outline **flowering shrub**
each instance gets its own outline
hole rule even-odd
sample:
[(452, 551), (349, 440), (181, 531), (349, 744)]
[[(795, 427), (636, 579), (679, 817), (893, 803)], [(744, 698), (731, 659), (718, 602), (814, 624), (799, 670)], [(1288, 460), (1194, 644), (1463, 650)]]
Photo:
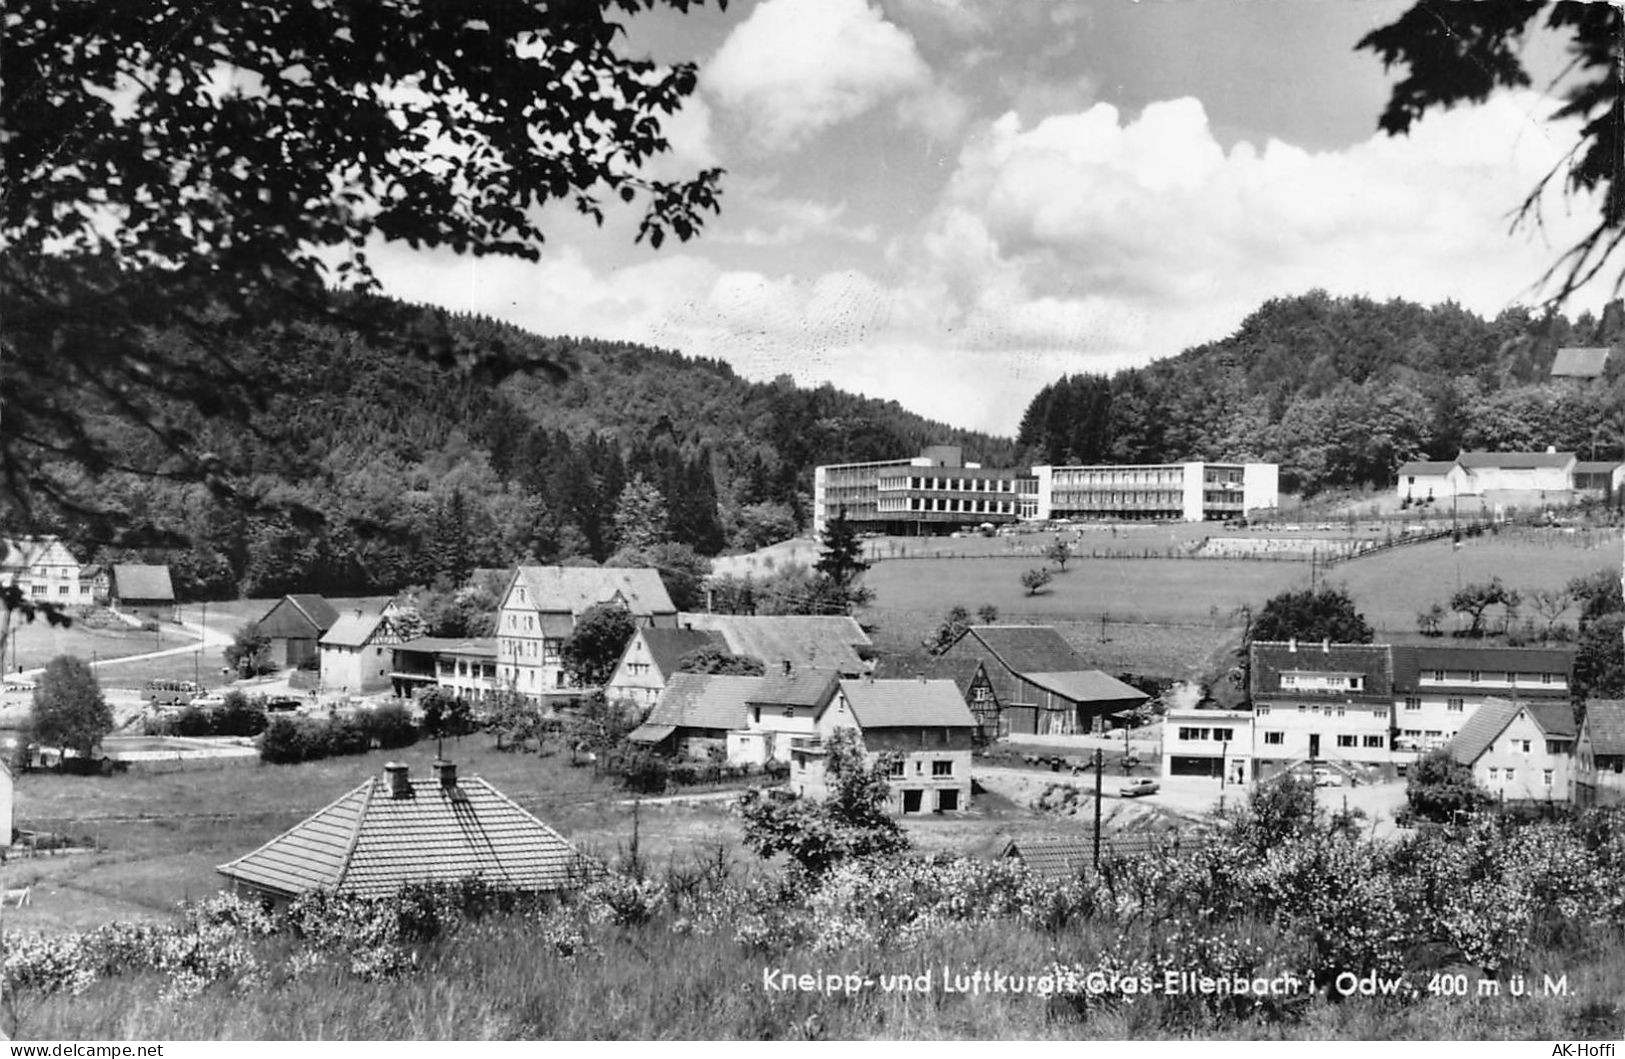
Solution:
[(668, 890), (664, 884), (653, 880), (640, 880), (625, 874), (610, 874), (588, 888), (584, 896), (588, 902), (599, 907), (611, 923), (621, 926), (637, 926), (648, 922), (665, 905)]

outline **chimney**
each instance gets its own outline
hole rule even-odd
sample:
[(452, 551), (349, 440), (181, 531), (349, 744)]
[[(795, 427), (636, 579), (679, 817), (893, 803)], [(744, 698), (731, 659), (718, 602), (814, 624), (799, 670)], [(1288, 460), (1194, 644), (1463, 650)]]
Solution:
[(1323, 638), (1322, 648), (1324, 654), (1329, 654), (1329, 637), (1327, 638)]
[(1297, 647), (1296, 639), (1295, 636), (1290, 638), (1288, 644), (1289, 652), (1296, 653)]
[(438, 759), (431, 763), (441, 788), (448, 790), (454, 790), (457, 786), (456, 764), (452, 762)]
[(786, 659), (782, 661), (783, 673), (785, 675), (791, 675), (793, 668), (792, 660)]
[(396, 762), (390, 762), (385, 765), (386, 782), (390, 798), (394, 800), (405, 800), (413, 797), (408, 765)]

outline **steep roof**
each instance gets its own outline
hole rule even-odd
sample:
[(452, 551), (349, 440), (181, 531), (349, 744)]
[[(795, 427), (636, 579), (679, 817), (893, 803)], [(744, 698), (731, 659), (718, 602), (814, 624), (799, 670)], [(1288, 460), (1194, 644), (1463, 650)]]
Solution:
[(325, 646), (359, 647), (369, 643), (385, 620), (382, 613), (369, 610), (343, 612), (318, 642)]
[(256, 624), (263, 635), (270, 637), (318, 638), (338, 620), (338, 611), (322, 596), (315, 594), (290, 594), (279, 599)]
[(364, 897), (385, 896), (407, 883), (454, 882), (476, 874), (495, 886), (525, 890), (553, 891), (577, 885), (597, 871), (562, 836), (478, 777), (463, 779), (448, 790), (435, 778), (409, 780), (411, 797), (393, 798), (388, 780), (375, 776), (284, 833), (244, 856), (218, 867), (219, 873), (266, 891), (292, 896), (316, 889)]
[(765, 704), (779, 706), (801, 706), (819, 708), (829, 703), (841, 674), (834, 669), (796, 669), (788, 673), (771, 671), (760, 679), (760, 685), (747, 700), (752, 704)]
[(497, 641), (495, 637), (461, 639), (444, 637), (420, 637), (394, 645), (394, 650), (418, 653), (427, 653), (457, 655), (486, 658), (495, 658), (497, 654)]
[(1524, 708), (1522, 704), (1501, 699), (1490, 699), (1478, 707), (1446, 747), (1446, 751), (1460, 764), (1471, 765), (1481, 757), (1495, 740)]
[(759, 658), (771, 672), (787, 659), (798, 667), (834, 668), (849, 673), (863, 672), (862, 650), (872, 643), (855, 619), (848, 616), (747, 616), (682, 612), (678, 617), (679, 627), (720, 632), (732, 653)]
[(1482, 451), (1468, 452), (1459, 453), (1458, 462), (1467, 469), (1484, 468), (1496, 468), (1510, 470), (1524, 470), (1542, 468), (1560, 468), (1566, 466), (1576, 458), (1574, 452), (1507, 452), (1503, 453)]
[(1587, 701), (1585, 726), (1591, 738), (1593, 754), (1608, 755), (1625, 755), (1625, 700), (1604, 700), (1595, 699)]
[[(1362, 676), (1362, 689), (1357, 693), (1349, 693), (1349, 697), (1391, 696), (1393, 686), (1391, 650), (1387, 644), (1351, 644), (1304, 641), (1289, 642), (1253, 642), (1250, 651), (1252, 693), (1256, 695), (1282, 693), (1281, 678), (1284, 673), (1329, 673)], [(1287, 689), (1286, 694), (1299, 694), (1301, 689)]]
[(514, 572), (514, 581), (527, 589), (526, 605), (543, 612), (568, 613), (577, 617), (594, 606), (620, 599), (632, 614), (642, 616), (675, 614), (676, 610), (656, 570), (648, 568), (575, 567), (521, 565)]
[(1447, 461), (1414, 461), (1405, 463), (1400, 466), (1396, 473), (1401, 477), (1413, 475), (1420, 476), (1437, 476), (1446, 474), (1451, 470), (1459, 466), (1458, 462), (1454, 460)]
[(1596, 378), (1604, 373), (1611, 351), (1609, 347), (1564, 347), (1557, 350), (1551, 369), (1550, 374), (1557, 377)]
[[(1019, 858), (1028, 870), (1055, 881), (1077, 878), (1093, 868), (1093, 839), (1091, 835), (1050, 835), (1015, 836), (1005, 843), (999, 856)], [(1201, 834), (1175, 831), (1126, 831), (1102, 836), (1102, 857), (1132, 857), (1165, 850), (1199, 851), (1209, 840)]]
[(970, 627), (953, 646), (957, 647), (967, 636), (978, 640), (1008, 669), (1018, 674), (1086, 671), (1090, 668), (1084, 659), (1052, 626), (984, 625)]
[(1599, 461), (1577, 461), (1573, 472), (1577, 475), (1583, 474), (1594, 475), (1611, 475), (1622, 465), (1620, 460), (1603, 460)]
[(957, 686), (950, 680), (860, 680), (842, 680), (839, 685), (860, 727), (865, 730), (885, 728), (928, 726), (933, 727), (975, 727), (976, 722)]
[[(1419, 690), (1421, 673), (1425, 671), (1463, 671), (1533, 673), (1550, 673), (1563, 676), (1566, 681), (1572, 667), (1574, 652), (1572, 648), (1452, 645), (1396, 645), (1392, 648), (1393, 668), (1393, 689), (1397, 694)], [(1538, 686), (1518, 688), (1518, 694), (1549, 694), (1567, 696), (1567, 687), (1544, 690)]]
[(658, 701), (645, 721), (645, 725), (728, 730), (743, 728), (746, 723), (747, 703), (758, 690), (763, 677), (679, 673), (672, 676)]
[(0, 554), (0, 568), (22, 570), (36, 565), (55, 566), (79, 566), (78, 562), (67, 545), (55, 536), (7, 538), (0, 539), (0, 545), (5, 549)]
[(727, 651), (726, 641), (720, 632), (682, 628), (644, 627), (636, 633), (643, 639), (651, 659), (662, 675), (669, 677), (676, 673), (683, 657), (707, 647), (715, 647)]
[(112, 583), (119, 598), (123, 600), (149, 600), (173, 602), (175, 598), (168, 566), (147, 564), (115, 564), (112, 569)]
[(884, 655), (876, 661), (872, 674), (878, 679), (903, 679), (924, 677), (930, 679), (948, 679), (954, 681), (963, 696), (968, 696), (982, 665), (981, 659), (968, 656), (933, 656), (923, 652)]
[(1574, 738), (1577, 734), (1572, 707), (1566, 702), (1559, 703), (1549, 702), (1545, 703), (1526, 703), (1524, 707), (1547, 737)]

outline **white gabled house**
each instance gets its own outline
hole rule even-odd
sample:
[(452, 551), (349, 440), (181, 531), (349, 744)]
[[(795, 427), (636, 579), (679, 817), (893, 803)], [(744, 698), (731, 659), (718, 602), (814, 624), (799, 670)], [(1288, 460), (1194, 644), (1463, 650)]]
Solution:
[(1574, 795), (1576, 730), (1568, 703), (1526, 703), (1494, 699), (1481, 705), (1446, 748), (1452, 759), (1471, 768), (1477, 782), (1504, 802), (1570, 802)]

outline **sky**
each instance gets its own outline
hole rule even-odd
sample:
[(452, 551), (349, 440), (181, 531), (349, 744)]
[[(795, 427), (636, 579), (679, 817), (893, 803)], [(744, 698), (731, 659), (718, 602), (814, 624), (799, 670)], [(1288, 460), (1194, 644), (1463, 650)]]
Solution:
[[(723, 166), (722, 210), (694, 241), (635, 245), (636, 209), (612, 210), (603, 227), (550, 206), (544, 258), (532, 263), (383, 248), (370, 254), (389, 294), (497, 317), (538, 333), (628, 340), (727, 362), (746, 378), (825, 384), (889, 400), (954, 426), (1012, 436), (1033, 394), (1066, 373), (1119, 371), (1225, 337), (1266, 300), (1312, 291), (1457, 304), (1487, 316), (1540, 299), (1539, 279), (1588, 219), (1587, 203), (1551, 195), (1541, 228), (1511, 229), (1511, 213), (1576, 140), (1578, 127), (1544, 120), (1554, 103), (1535, 90), (1500, 93), (1481, 105), (1428, 114), (1407, 137), (1390, 138), (1376, 128), (1394, 76), (1355, 43), (1409, 6), (1389, 0), (735, 0), (727, 6), (642, 17), (628, 29), (629, 52), (700, 64), (699, 90), (665, 128), (672, 145), (652, 175), (672, 177)], [(1553, 42), (1531, 41), (1530, 69), (1556, 71), (1562, 52)], [(1572, 310), (1601, 307), (1601, 292), (1571, 302)]]

